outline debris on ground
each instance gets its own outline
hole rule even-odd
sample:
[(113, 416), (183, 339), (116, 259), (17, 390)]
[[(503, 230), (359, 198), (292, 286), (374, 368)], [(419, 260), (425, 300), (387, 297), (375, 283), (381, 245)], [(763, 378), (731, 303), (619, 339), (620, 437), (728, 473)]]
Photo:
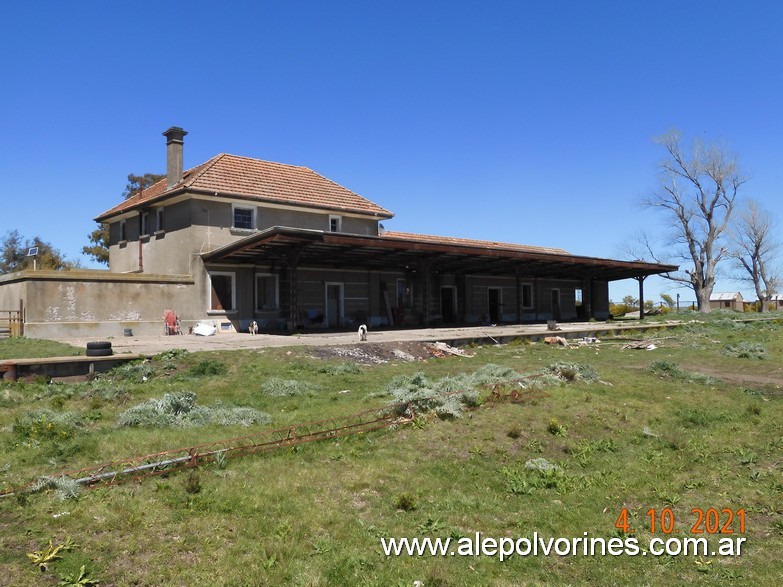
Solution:
[(214, 325), (200, 322), (192, 330), (193, 334), (200, 336), (211, 336), (216, 334), (217, 330)]
[(656, 344), (651, 340), (644, 340), (642, 341), (636, 341), (628, 343), (623, 346), (621, 350), (631, 349), (636, 350), (654, 350), (658, 348)]
[(445, 343), (433, 343), (418, 341), (401, 341), (394, 343), (371, 343), (365, 342), (360, 345), (343, 345), (327, 347), (319, 347), (312, 349), (311, 355), (320, 358), (326, 359), (339, 358), (361, 364), (379, 364), (402, 361), (407, 362), (424, 361), (434, 358), (457, 356), (468, 358), (474, 356), (473, 354)]
[(569, 345), (567, 341), (564, 337), (558, 336), (552, 337), (544, 337), (544, 343), (552, 345), (559, 344), (563, 346), (568, 347)]
[[(436, 342), (431, 344), (434, 350), (442, 353), (464, 357), (471, 358), (475, 356), (475, 354), (469, 353), (464, 350), (457, 348), (442, 342)], [(434, 356), (445, 356), (442, 354), (438, 354), (435, 351)]]

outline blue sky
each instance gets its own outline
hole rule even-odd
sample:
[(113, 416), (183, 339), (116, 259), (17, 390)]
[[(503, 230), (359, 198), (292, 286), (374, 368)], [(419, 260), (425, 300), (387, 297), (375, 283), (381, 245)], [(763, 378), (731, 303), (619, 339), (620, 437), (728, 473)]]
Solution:
[[(5, 2), (0, 52), (3, 57), (3, 89), (0, 93), (0, 234), (16, 228), (27, 237), (39, 235), (76, 260), (95, 225), (91, 218), (119, 202), (128, 173), (165, 172), (165, 129), (173, 125), (186, 128), (185, 167), (194, 166), (221, 152), (307, 166), (397, 213), (388, 229), (561, 247), (581, 256), (622, 257), (622, 244), (643, 228), (658, 234), (667, 228), (663, 218), (640, 207), (640, 199), (656, 187), (656, 165), (664, 155), (652, 138), (676, 126), (690, 138), (725, 141), (751, 178), (743, 191), (774, 211), (783, 181), (783, 81), (782, 4), (774, 2), (670, 1), (641, 2), (561, 1), (533, 2), (290, 2)], [(645, 287), (648, 299), (672, 288), (669, 283), (651, 277)], [(612, 299), (639, 292), (634, 281), (612, 285)], [(715, 291), (751, 290), (722, 277)], [(683, 300), (695, 298), (689, 290), (679, 290)]]

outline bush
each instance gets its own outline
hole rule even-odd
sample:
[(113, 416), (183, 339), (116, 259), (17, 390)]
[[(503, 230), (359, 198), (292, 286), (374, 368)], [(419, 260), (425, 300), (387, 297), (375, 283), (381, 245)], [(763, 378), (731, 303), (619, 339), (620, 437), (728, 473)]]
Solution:
[(265, 424), (270, 422), (272, 418), (268, 414), (251, 408), (218, 406), (210, 407), (196, 405), (196, 395), (191, 392), (165, 394), (161, 399), (152, 399), (131, 408), (120, 414), (118, 418), (118, 427), (184, 427), (201, 426), (213, 424), (226, 426), (235, 425), (249, 426), (255, 424)]
[(262, 392), (273, 397), (284, 397), (306, 395), (314, 393), (319, 389), (311, 384), (291, 379), (285, 379), (278, 377), (271, 377), (262, 382), (261, 389)]
[(724, 347), (723, 354), (740, 358), (761, 360), (766, 359), (767, 347), (760, 343), (741, 342), (737, 344), (729, 344)]
[[(461, 417), (465, 407), (478, 405), (478, 393), (475, 388), (466, 386), (452, 395), (446, 395), (451, 389), (450, 385), (454, 383), (454, 380), (441, 380), (437, 383), (430, 381), (422, 372), (411, 375), (402, 375), (394, 377), (386, 387), (386, 392), (391, 395), (393, 404), (403, 404), (396, 407), (399, 413), (404, 413), (409, 405), (415, 413), (426, 413), (433, 412), (440, 417), (453, 418)], [(445, 386), (448, 391), (444, 390)]]

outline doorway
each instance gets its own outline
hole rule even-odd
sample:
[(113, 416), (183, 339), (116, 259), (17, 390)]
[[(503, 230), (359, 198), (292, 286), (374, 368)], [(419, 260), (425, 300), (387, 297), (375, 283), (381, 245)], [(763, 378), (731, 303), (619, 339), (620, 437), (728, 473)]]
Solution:
[(343, 291), (344, 283), (337, 283), (327, 282), (325, 286), (326, 288), (326, 322), (325, 326), (329, 328), (340, 327), (344, 314), (344, 295)]
[(452, 324), (456, 322), (456, 313), (457, 303), (456, 288), (453, 286), (441, 286), (441, 315), (443, 323), (448, 324)]
[(560, 289), (551, 289), (551, 299), (552, 319), (557, 321), (561, 320)]
[(502, 320), (502, 288), (498, 287), (488, 287), (488, 308), (489, 322), (493, 324), (499, 324)]

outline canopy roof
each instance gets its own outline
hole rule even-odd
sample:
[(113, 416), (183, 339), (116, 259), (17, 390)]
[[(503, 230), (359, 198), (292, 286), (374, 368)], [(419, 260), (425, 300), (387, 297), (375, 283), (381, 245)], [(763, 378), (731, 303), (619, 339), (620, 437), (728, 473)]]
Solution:
[(676, 271), (678, 266), (636, 261), (623, 261), (573, 255), (561, 249), (549, 249), (512, 244), (390, 232), (380, 236), (370, 236), (283, 227), (272, 227), (202, 255), (204, 263), (272, 263), (295, 264), (301, 267), (321, 267), (375, 270), (418, 270), (426, 268), (437, 272), (577, 279), (591, 278), (609, 281), (646, 276)]

